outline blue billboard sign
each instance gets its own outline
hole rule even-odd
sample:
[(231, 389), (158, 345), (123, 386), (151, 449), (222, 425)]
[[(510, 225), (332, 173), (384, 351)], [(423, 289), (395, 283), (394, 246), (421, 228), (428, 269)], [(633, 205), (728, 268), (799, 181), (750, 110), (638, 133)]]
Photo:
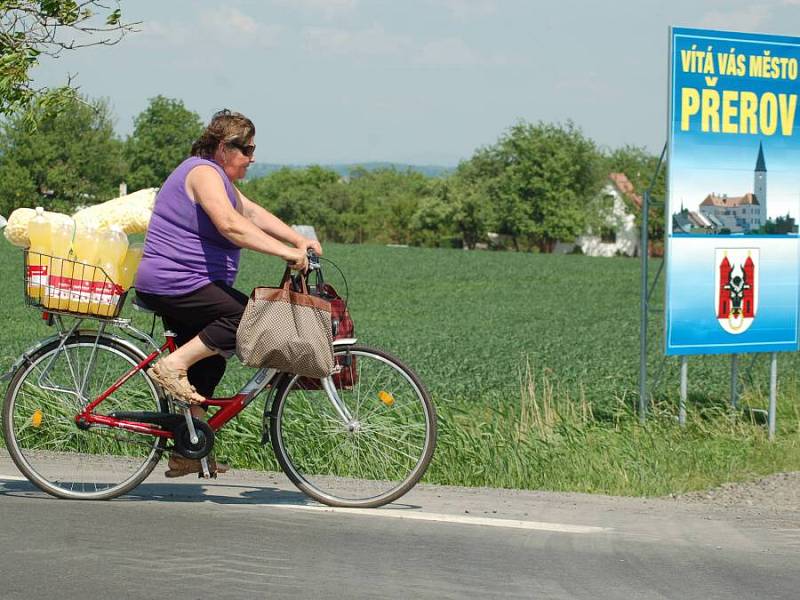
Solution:
[(668, 153), (668, 191), (665, 228), (667, 238), (666, 353), (672, 355), (790, 351), (798, 350), (798, 316), (800, 312), (800, 130), (797, 125), (800, 84), (800, 38), (680, 28), (671, 29), (670, 99)]

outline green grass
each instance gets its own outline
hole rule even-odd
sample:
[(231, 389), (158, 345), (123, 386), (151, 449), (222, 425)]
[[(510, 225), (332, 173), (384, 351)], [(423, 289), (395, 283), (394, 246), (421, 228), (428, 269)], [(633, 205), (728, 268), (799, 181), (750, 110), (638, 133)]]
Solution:
[[(585, 491), (638, 495), (686, 491), (783, 470), (800, 470), (800, 403), (796, 375), (799, 358), (794, 354), (779, 355), (778, 433), (775, 442), (768, 442), (763, 426), (728, 408), (729, 360), (725, 357), (691, 357), (689, 362), (690, 388), (689, 420), (685, 429), (677, 427), (678, 365), (676, 359), (666, 361), (647, 424), (641, 427), (636, 416), (639, 338), (639, 263), (635, 260), (327, 244), (325, 253), (344, 269), (350, 288), (350, 305), (360, 342), (388, 349), (416, 369), (430, 390), (440, 415), (440, 436), (437, 453), (425, 481), (446, 484)], [(6, 369), (27, 345), (51, 332), (22, 301), (21, 252), (5, 243), (0, 244), (0, 292), (7, 322), (0, 332), (0, 366)], [(238, 466), (275, 467), (270, 451), (259, 447), (261, 405), (249, 409), (221, 432), (219, 452)], [(245, 251), (237, 287), (247, 292), (255, 285), (275, 285), (283, 269), (279, 261)], [(744, 406), (766, 408), (768, 364), (764, 358), (743, 357)], [(654, 375), (662, 364), (661, 314), (651, 319), (650, 369)], [(233, 360), (218, 395), (234, 392), (251, 373)], [(341, 280), (328, 268), (331, 281), (343, 292)], [(138, 325), (147, 322), (135, 313)]]

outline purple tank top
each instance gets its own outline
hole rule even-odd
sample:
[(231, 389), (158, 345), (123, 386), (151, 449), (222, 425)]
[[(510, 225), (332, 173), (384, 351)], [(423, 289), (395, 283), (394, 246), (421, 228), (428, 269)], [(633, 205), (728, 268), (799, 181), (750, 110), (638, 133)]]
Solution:
[(209, 165), (216, 169), (222, 178), (229, 200), (235, 209), (237, 198), (233, 185), (217, 163), (197, 157), (190, 157), (181, 163), (169, 176), (158, 193), (145, 239), (143, 255), (136, 274), (135, 289), (148, 293), (172, 296), (192, 292), (214, 281), (221, 281), (233, 286), (238, 268), (240, 248), (222, 236), (201, 206), (190, 199), (185, 189), (185, 181), (192, 168), (202, 165)]

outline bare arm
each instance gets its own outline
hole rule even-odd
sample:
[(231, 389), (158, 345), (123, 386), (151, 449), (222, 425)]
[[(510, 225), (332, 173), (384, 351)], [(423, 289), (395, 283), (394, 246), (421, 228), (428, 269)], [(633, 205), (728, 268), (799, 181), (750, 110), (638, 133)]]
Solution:
[(305, 252), (287, 246), (268, 234), (234, 208), (229, 201), (222, 178), (213, 167), (202, 165), (192, 169), (186, 179), (186, 190), (189, 197), (201, 206), (220, 233), (235, 245), (278, 257), (289, 262), (293, 268), (303, 268), (307, 266)]
[(238, 197), (243, 209), (243, 215), (252, 223), (257, 227), (266, 233), (284, 242), (291, 244), (296, 247), (304, 238), (280, 219), (259, 205), (250, 200), (237, 189)]

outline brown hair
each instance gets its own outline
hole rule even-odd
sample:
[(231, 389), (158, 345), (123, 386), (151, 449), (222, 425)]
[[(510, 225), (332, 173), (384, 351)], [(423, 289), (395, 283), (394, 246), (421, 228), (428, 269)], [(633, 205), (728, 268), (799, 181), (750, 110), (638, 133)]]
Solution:
[(191, 155), (210, 159), (214, 154), (219, 143), (232, 144), (246, 144), (255, 134), (255, 127), (252, 121), (240, 113), (231, 111), (226, 108), (214, 114), (209, 124), (199, 138), (192, 144)]

